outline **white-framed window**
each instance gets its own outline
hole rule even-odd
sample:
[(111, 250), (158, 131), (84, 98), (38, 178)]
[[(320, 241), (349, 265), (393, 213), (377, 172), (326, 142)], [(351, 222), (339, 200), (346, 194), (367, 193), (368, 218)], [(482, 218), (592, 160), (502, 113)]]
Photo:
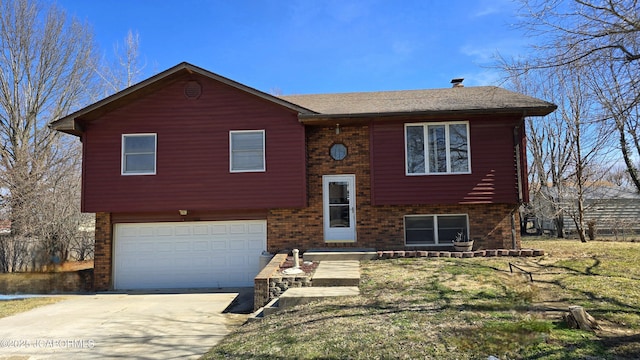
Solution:
[(122, 162), (121, 175), (156, 175), (156, 160), (157, 138), (157, 134), (153, 133), (146, 133), (142, 134), (122, 134)]
[(468, 214), (447, 214), (445, 215), (405, 215), (404, 220), (405, 244), (409, 246), (442, 245), (451, 245), (453, 241), (459, 233), (462, 233), (462, 238), (468, 239)]
[(265, 130), (243, 130), (241, 131), (230, 131), (230, 172), (262, 172), (266, 171), (265, 158)]
[(471, 172), (469, 134), (469, 127), (468, 122), (435, 122), (433, 123), (417, 123), (405, 124), (405, 155), (406, 175), (453, 174), (467, 174)]

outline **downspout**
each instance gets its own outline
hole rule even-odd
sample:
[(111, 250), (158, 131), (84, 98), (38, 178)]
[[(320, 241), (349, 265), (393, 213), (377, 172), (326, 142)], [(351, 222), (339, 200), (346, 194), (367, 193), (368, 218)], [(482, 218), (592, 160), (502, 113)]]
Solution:
[(517, 176), (517, 183), (518, 197), (517, 199), (518, 205), (522, 204), (524, 197), (523, 192), (522, 171), (520, 141), (520, 125), (515, 125), (513, 133), (514, 147), (515, 157), (515, 161)]
[(514, 208), (511, 212), (511, 231), (512, 249), (516, 250), (518, 249), (517, 242), (517, 234), (515, 225), (516, 225), (515, 217), (515, 213), (517, 210), (517, 208)]
[[(522, 174), (521, 143), (520, 139), (521, 131), (521, 125), (517, 125), (514, 127), (513, 134), (514, 147), (517, 185), (517, 205), (511, 212), (511, 235), (512, 249), (518, 249), (517, 240), (517, 235), (515, 214), (524, 201)], [(526, 110), (522, 117), (521, 124), (524, 124), (524, 118), (526, 115)]]

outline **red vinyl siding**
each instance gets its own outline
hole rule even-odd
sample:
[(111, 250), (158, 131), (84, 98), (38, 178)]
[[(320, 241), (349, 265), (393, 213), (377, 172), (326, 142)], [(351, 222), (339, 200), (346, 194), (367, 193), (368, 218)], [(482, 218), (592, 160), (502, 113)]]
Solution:
[(516, 204), (518, 200), (517, 176), (514, 147), (514, 127), (521, 119), (475, 118), (469, 121), (471, 162), (472, 170), (471, 174), (405, 176), (404, 122), (373, 123), (371, 136), (372, 192), (372, 202), (376, 205), (447, 204), (468, 204), (499, 203)]
[[(179, 209), (209, 211), (247, 209), (266, 209), (276, 207), (302, 207), (306, 205), (305, 148), (304, 126), (299, 123), (295, 112), (208, 78), (196, 77), (202, 86), (202, 94), (197, 100), (184, 97), (184, 86), (190, 78), (184, 78), (102, 116), (86, 124), (84, 137), (83, 212), (146, 212), (175, 211)], [(229, 173), (229, 130), (260, 130), (265, 130), (266, 172), (246, 173)], [(157, 133), (157, 162), (156, 175), (121, 176), (121, 136), (133, 133)]]

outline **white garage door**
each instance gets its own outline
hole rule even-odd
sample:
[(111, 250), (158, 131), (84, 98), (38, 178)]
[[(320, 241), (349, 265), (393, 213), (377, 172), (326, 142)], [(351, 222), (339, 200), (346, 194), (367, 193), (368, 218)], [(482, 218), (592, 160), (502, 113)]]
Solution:
[(115, 224), (114, 255), (114, 289), (121, 289), (213, 288), (224, 287), (242, 287), (253, 286), (253, 280), (259, 271), (259, 259), (262, 251), (266, 250), (266, 220), (261, 220), (243, 221), (119, 224)]

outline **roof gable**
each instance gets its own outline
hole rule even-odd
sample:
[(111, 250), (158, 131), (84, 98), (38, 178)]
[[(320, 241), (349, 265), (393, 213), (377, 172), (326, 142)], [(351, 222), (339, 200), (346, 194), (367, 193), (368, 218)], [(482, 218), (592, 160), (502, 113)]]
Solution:
[(184, 62), (112, 95), (55, 121), (50, 124), (50, 127), (56, 130), (78, 136), (82, 134), (83, 130), (79, 120), (86, 121), (91, 121), (116, 108), (120, 107), (162, 87), (172, 83), (181, 77), (186, 73), (191, 74), (197, 74), (230, 86), (244, 92), (258, 97), (291, 110), (300, 114), (309, 114), (314, 113), (308, 109), (242, 84), (222, 76), (185, 62)]

